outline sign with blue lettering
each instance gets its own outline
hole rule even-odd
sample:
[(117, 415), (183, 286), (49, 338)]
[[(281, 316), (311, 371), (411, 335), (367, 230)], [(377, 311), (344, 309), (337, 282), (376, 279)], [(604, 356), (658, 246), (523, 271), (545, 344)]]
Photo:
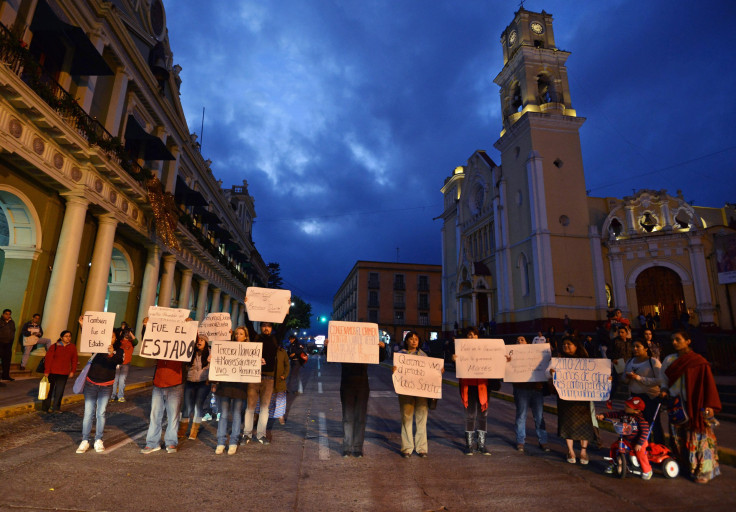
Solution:
[(605, 401), (609, 399), (612, 384), (611, 375), (611, 361), (606, 358), (551, 358), (550, 370), (555, 370), (552, 374), (554, 384), (560, 398), (571, 401)]
[(395, 370), (392, 376), (395, 392), (402, 395), (442, 399), (442, 369), (444, 365), (444, 359), (400, 353), (393, 353), (393, 363)]

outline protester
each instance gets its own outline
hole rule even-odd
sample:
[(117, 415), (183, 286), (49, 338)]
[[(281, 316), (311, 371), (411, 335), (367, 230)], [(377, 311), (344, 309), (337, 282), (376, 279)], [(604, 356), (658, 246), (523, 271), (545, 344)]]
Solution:
[(192, 424), (189, 439), (193, 440), (197, 438), (202, 419), (202, 408), (210, 387), (208, 383), (209, 371), (209, 364), (211, 358), (207, 335), (198, 334), (195, 350), (190, 361), (186, 366), (184, 370), (186, 377), (184, 392), (184, 407), (177, 437), (184, 438), (189, 428), (190, 417), (192, 420)]
[(642, 332), (643, 340), (646, 347), (647, 345), (652, 356), (661, 362), (661, 344), (654, 339), (653, 331), (649, 328), (645, 328)]
[(262, 342), (262, 357), (263, 363), (261, 371), (261, 383), (248, 383), (247, 390), (247, 407), (245, 415), (245, 425), (244, 434), (246, 443), (257, 442), (267, 445), (271, 444), (266, 435), (267, 431), (268, 413), (259, 414), (255, 437), (251, 437), (253, 430), (256, 405), (259, 401), (266, 407), (270, 402), (271, 396), (274, 390), (274, 378), (277, 360), (277, 353), (280, 345), (276, 337), (272, 335), (273, 324), (269, 322), (260, 322), (261, 333), (255, 337), (254, 342)]
[(650, 425), (652, 442), (664, 444), (664, 438), (659, 422), (654, 419), (659, 399), (660, 388), (659, 387), (661, 362), (652, 357), (647, 345), (642, 340), (635, 340), (632, 344), (633, 357), (627, 361), (622, 379), (628, 386), (631, 397), (640, 398), (645, 405), (644, 416)]
[(146, 438), (146, 446), (141, 450), (141, 454), (148, 454), (161, 449), (161, 437), (164, 411), (167, 417), (167, 427), (164, 434), (164, 440), (167, 453), (176, 453), (178, 449), (178, 442), (177, 431), (181, 414), (181, 407), (183, 392), (183, 363), (179, 361), (158, 359), (154, 373), (149, 426)]
[(124, 394), (127, 377), (129, 373), (134, 347), (138, 345), (138, 341), (126, 322), (121, 322), (121, 328), (116, 332), (116, 336), (122, 347), (125, 355), (123, 362), (116, 370), (115, 380), (113, 384), (113, 392), (111, 400), (114, 401), (116, 400), (122, 403), (126, 401)]
[[(217, 444), (215, 454), (224, 454), (226, 442), (228, 445), (228, 456), (236, 453), (241, 432), (243, 415), (243, 403), (247, 397), (247, 383), (220, 381), (214, 385), (218, 409), (220, 413), (217, 432)], [(249, 342), (248, 330), (240, 325), (233, 333), (233, 341), (240, 342)], [(228, 427), (230, 427), (230, 434), (228, 443)]]
[(267, 410), (263, 408), (259, 399), (255, 413), (260, 418), (260, 414), (264, 414), (269, 418), (277, 418), (280, 424), (285, 424), (285, 416), (287, 400), (287, 379), (290, 375), (290, 363), (287, 351), (283, 347), (279, 345), (277, 349), (277, 358), (274, 373), (274, 387), (270, 402), (268, 405)]
[(533, 338), (532, 343), (535, 344), (542, 344), (547, 343), (547, 340), (542, 331), (538, 331), (536, 336)]
[[(576, 401), (566, 400), (558, 396), (558, 435), (565, 440), (567, 449), (566, 462), (573, 464), (577, 462), (574, 447), (574, 441), (579, 440), (581, 445), (580, 458), (580, 463), (584, 465), (590, 463), (587, 451), (588, 443), (594, 438), (591, 410), (591, 401)], [(568, 336), (561, 339), (561, 358), (589, 358), (587, 353), (580, 342)], [(550, 369), (550, 373), (554, 376), (555, 369)]]
[(44, 370), (44, 374), (49, 381), (50, 387), (47, 397), (42, 403), (42, 411), (48, 413), (52, 412), (61, 413), (61, 404), (68, 378), (72, 378), (77, 368), (78, 360), (76, 346), (71, 343), (72, 337), (70, 330), (62, 331), (58, 340), (49, 348), (45, 357)]
[[(539, 446), (544, 452), (549, 452), (548, 439), (543, 415), (544, 395), (544, 390), (547, 384), (546, 382), (518, 382), (513, 384), (513, 390), (514, 400), (516, 407), (516, 416), (515, 420), (516, 430), (516, 449), (523, 453), (526, 435), (526, 431), (527, 411), (530, 405)], [(526, 338), (520, 335), (517, 339), (517, 344), (527, 344)], [(514, 357), (511, 354), (509, 361)]]
[[(648, 459), (646, 449), (648, 445), (648, 437), (650, 428), (648, 422), (645, 418), (643, 412), (645, 408), (645, 402), (640, 398), (636, 397), (632, 397), (625, 401), (625, 406), (623, 411), (611, 411), (596, 415), (598, 420), (602, 420), (606, 418), (618, 419), (628, 424), (632, 429), (623, 435), (637, 458), (642, 470), (641, 478), (644, 480), (650, 480), (652, 476), (652, 469)], [(615, 462), (618, 449), (618, 440), (611, 445), (610, 452), (611, 457)], [(610, 465), (605, 469), (606, 473), (613, 473), (615, 467)]]
[(10, 376), (10, 368), (12, 356), (12, 345), (15, 338), (16, 328), (14, 320), (12, 318), (12, 311), (9, 309), (4, 309), (0, 321), (0, 354), (2, 374), (1, 380), (10, 381), (15, 381)]
[[(95, 439), (94, 448), (97, 453), (104, 452), (103, 436), (105, 423), (105, 414), (108, 402), (112, 392), (112, 385), (114, 381), (116, 366), (122, 363), (124, 356), (124, 352), (116, 338), (112, 332), (111, 341), (106, 354), (100, 353), (93, 355), (84, 385), (83, 392), (85, 403), (82, 432), (83, 439), (76, 451), (77, 454), (85, 453), (89, 448), (89, 441), (92, 425), (92, 418), (96, 415)], [(79, 322), (81, 327), (83, 317), (80, 317)]]
[[(39, 313), (35, 313), (32, 317), (32, 319), (24, 324), (21, 329), (21, 336), (23, 339), (23, 354), (20, 366), (20, 370), (25, 370), (30, 355), (35, 346), (41, 341), (43, 334), (43, 330), (41, 326), (41, 316)], [(47, 350), (51, 347), (49, 346)]]
[[(475, 438), (477, 435), (477, 451), (484, 455), (492, 455), (486, 445), (487, 423), (487, 417), (489, 401), (488, 386), (489, 388), (489, 379), (459, 379), (459, 390), (465, 411), (465, 455), (474, 455)], [(477, 329), (471, 326), (466, 329), (464, 334), (466, 339), (479, 339), (479, 333)], [(453, 362), (457, 360), (456, 354), (452, 358)]]
[[(401, 434), (401, 456), (408, 459), (415, 449), (419, 457), (427, 457), (428, 447), (426, 427), (428, 412), (428, 398), (405, 395), (398, 395), (402, 419)], [(411, 330), (405, 335), (403, 347), (399, 353), (427, 357), (426, 353), (419, 348), (420, 340), (417, 332)], [(413, 426), (416, 422), (416, 433), (413, 435)], [(393, 373), (397, 368), (393, 366)]]
[(717, 445), (713, 427), (716, 421), (713, 415), (721, 410), (721, 403), (709, 363), (690, 348), (692, 341), (688, 333), (681, 330), (672, 334), (672, 345), (676, 352), (666, 357), (663, 362), (660, 374), (661, 396), (666, 399), (678, 397), (689, 420), (679, 425), (670, 422), (670, 428), (677, 452), (684, 467), (688, 468), (691, 477), (696, 483), (705, 484), (720, 474)]
[(302, 388), (302, 384), (299, 376), (301, 367), (304, 365), (307, 359), (307, 355), (304, 346), (296, 339), (298, 338), (294, 335), (289, 336), (288, 358), (290, 366), (287, 388), (288, 393), (299, 393)]

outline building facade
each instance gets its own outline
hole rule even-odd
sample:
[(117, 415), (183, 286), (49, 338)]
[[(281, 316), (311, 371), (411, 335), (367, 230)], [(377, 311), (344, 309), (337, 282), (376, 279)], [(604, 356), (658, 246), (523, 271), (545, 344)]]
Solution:
[(335, 295), (333, 301), (333, 320), (377, 323), (380, 329), (389, 335), (391, 343), (401, 343), (405, 331), (416, 330), (424, 340), (429, 340), (440, 331), (442, 316), (441, 291), (441, 265), (357, 261)]
[(46, 336), (55, 339), (64, 328), (77, 332), (76, 318), (84, 311), (114, 311), (117, 325), (123, 320), (139, 329), (150, 305), (190, 308), (194, 319), (201, 320), (209, 312), (230, 312), (234, 322), (242, 323), (246, 286), (266, 283), (267, 269), (253, 243), (251, 230), (256, 208), (245, 183), (224, 190), (201, 153), (194, 134), (190, 135), (179, 97), (180, 67), (173, 64), (162, 0), (3, 0), (0, 6), (0, 272), (1, 308), (10, 308), (18, 326), (39, 311)]
[(736, 212), (732, 204), (719, 208), (694, 207), (685, 202), (680, 192), (673, 196), (664, 191), (643, 190), (622, 199), (589, 197), (586, 193), (579, 130), (585, 120), (572, 107), (565, 63), (570, 53), (556, 48), (551, 14), (529, 12), (522, 7), (501, 35), (504, 66), (494, 81), (499, 86), (503, 119), (501, 135), (494, 147), (500, 152), (501, 165), (495, 164), (485, 151), (475, 151), (464, 166), (456, 167), (440, 189), (444, 197), (442, 240), (443, 330), (495, 321), (500, 332), (532, 332), (554, 326), (560, 330), (566, 314), (579, 329), (591, 330), (605, 318), (610, 307), (620, 308), (625, 315), (659, 314), (662, 328), (672, 328), (685, 313), (692, 322), (733, 330), (735, 293), (718, 276), (716, 246), (735, 232)]

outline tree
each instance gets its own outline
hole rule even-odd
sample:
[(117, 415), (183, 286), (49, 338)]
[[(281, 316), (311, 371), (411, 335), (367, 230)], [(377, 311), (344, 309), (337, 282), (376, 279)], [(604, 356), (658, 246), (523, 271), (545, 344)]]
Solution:
[(266, 287), (268, 288), (283, 289), (283, 280), (280, 275), (280, 264), (276, 262), (267, 263), (268, 279)]
[(295, 305), (290, 308), (289, 314), (285, 318), (284, 322), (288, 327), (290, 329), (308, 329), (311, 325), (312, 307), (298, 296), (292, 295), (292, 303)]

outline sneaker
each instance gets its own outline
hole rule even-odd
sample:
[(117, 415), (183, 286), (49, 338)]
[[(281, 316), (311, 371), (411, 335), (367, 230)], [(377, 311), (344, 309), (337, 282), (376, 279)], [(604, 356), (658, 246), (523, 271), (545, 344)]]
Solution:
[(238, 445), (234, 444), (232, 444), (228, 446), (227, 454), (229, 455), (233, 455), (236, 453)]
[(606, 474), (613, 474), (614, 470), (614, 465), (610, 464), (605, 467), (604, 472)]
[(402, 452), (401, 456), (404, 458), (409, 458), (411, 457), (411, 453), (409, 452)]
[(524, 452), (524, 444), (517, 444), (516, 446), (516, 450), (520, 452)]
[(117, 401), (117, 397), (113, 396), (111, 396), (111, 399), (110, 397), (109, 402), (113, 402)]
[(170, 445), (166, 447), (167, 454), (168, 453), (176, 453), (178, 450), (177, 446), (173, 445)]
[(350, 456), (350, 452), (348, 451), (343, 451), (343, 455), (342, 453), (343, 458), (348, 458)]
[(421, 458), (427, 458), (427, 456), (428, 456), (426, 452), (419, 452), (417, 455)]
[(641, 478), (644, 480), (650, 480), (652, 477), (653, 472), (650, 470), (651, 471), (642, 473)]
[(223, 445), (217, 445), (215, 452), (215, 454), (219, 455), (223, 454), (225, 450), (225, 446)]
[(361, 451), (355, 451), (353, 454), (354, 457), (357, 458), (362, 458), (363, 456), (363, 452)]
[(265, 437), (267, 436), (263, 436), (259, 438), (258, 437), (257, 441), (262, 444), (265, 445), (269, 445), (270, 443), (270, 441)]
[(89, 448), (89, 443), (87, 440), (83, 440), (80, 444), (76, 451), (77, 454), (81, 454), (86, 452)]
[(216, 420), (218, 422), (219, 422), (221, 414), (222, 413), (217, 413)]
[(124, 397), (120, 397), (119, 399), (118, 397), (118, 402), (122, 403), (126, 402), (126, 399)]
[(212, 419), (212, 417), (210, 413), (206, 413), (202, 418), (203, 421), (211, 421)]
[(542, 451), (546, 452), (550, 452), (551, 450), (548, 444), (540, 443), (539, 446)]
[(161, 449), (160, 445), (155, 445), (157, 446), (147, 446), (142, 449), (141, 449), (140, 453), (143, 454), (149, 454), (153, 452), (158, 451)]
[(97, 453), (101, 453), (105, 451), (105, 449), (102, 439), (97, 439), (94, 444), (94, 448)]

